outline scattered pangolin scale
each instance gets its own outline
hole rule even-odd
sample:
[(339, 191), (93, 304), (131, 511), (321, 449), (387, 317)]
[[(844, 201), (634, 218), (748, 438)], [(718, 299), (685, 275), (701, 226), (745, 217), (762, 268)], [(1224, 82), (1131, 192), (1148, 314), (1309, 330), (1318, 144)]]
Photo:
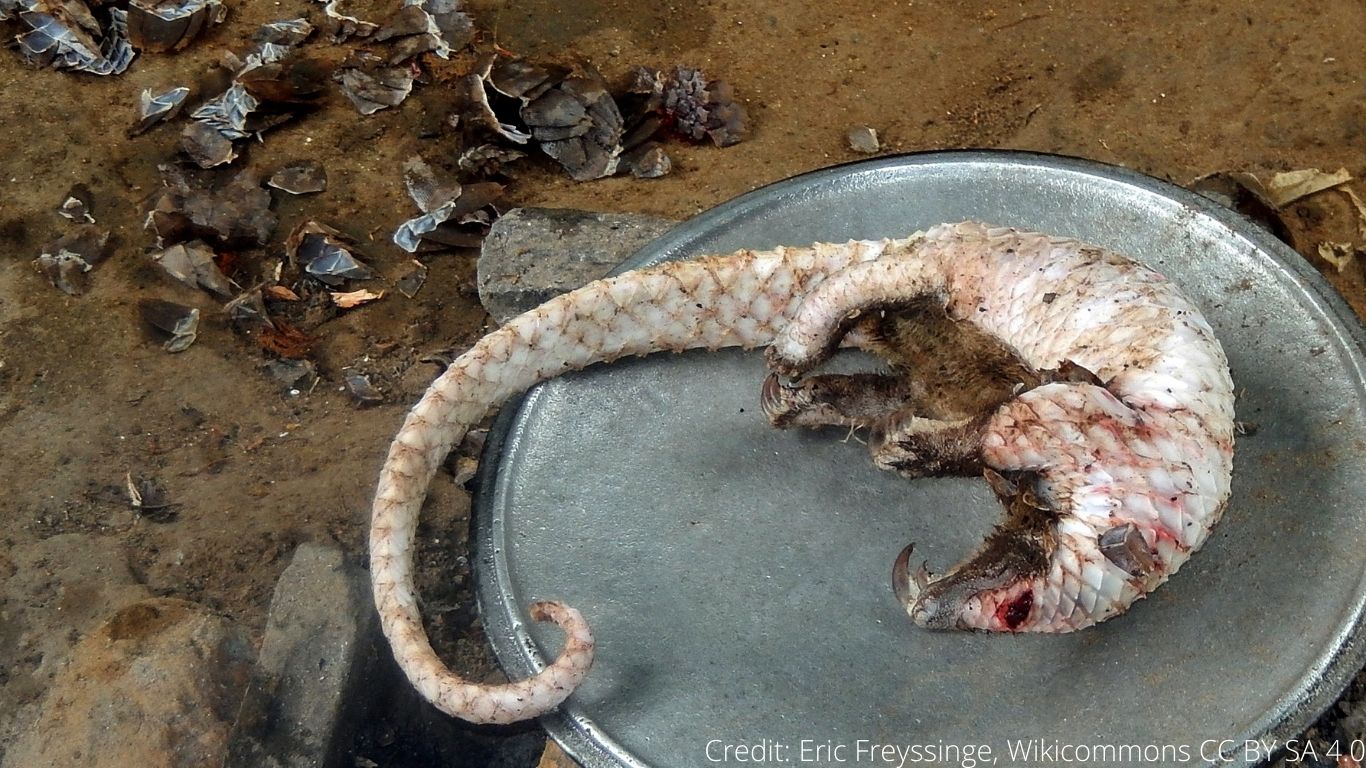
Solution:
[[(894, 588), (915, 623), (929, 628), (1061, 632), (1083, 628), (1118, 614), (1166, 580), (1204, 541), (1229, 497), (1233, 446), (1233, 392), (1226, 359), (1213, 331), (1192, 303), (1159, 274), (1124, 257), (1077, 241), (965, 221), (901, 239), (739, 252), (653, 266), (589, 284), (509, 321), (455, 361), (411, 412), (391, 447), (374, 502), (371, 544), (373, 591), (384, 629), (402, 669), (425, 698), (452, 715), (475, 722), (506, 723), (539, 716), (560, 704), (583, 679), (592, 661), (593, 639), (580, 613), (558, 602), (538, 602), (529, 609), (532, 619), (557, 623), (567, 635), (562, 655), (538, 675), (506, 685), (471, 684), (450, 671), (436, 658), (421, 624), (412, 577), (412, 552), (418, 511), (433, 473), (453, 445), (492, 408), (536, 383), (597, 362), (660, 351), (767, 346), (771, 374), (761, 390), (764, 410), (778, 426), (842, 423), (868, 425), (875, 463), (910, 476), (983, 473), (1006, 506), (1006, 517), (978, 552), (936, 579), (910, 565), (910, 547), (894, 563)], [(993, 366), (998, 386), (968, 410), (933, 412), (924, 382), (897, 357), (898, 323), (928, 307), (955, 324), (999, 341), (1006, 355)], [(891, 376), (803, 376), (842, 344), (880, 354), (892, 364)]]

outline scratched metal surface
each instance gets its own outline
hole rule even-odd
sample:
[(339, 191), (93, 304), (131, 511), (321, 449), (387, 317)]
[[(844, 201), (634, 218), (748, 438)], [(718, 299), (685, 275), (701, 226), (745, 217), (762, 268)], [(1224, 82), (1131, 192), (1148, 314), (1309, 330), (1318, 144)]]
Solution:
[[(913, 539), (938, 571), (970, 551), (999, 513), (983, 482), (963, 479), (911, 482), (874, 470), (862, 446), (835, 434), (772, 431), (755, 406), (763, 369), (759, 353), (686, 354), (601, 366), (541, 387), (501, 417), (485, 463), (477, 505), (477, 572), (484, 623), (505, 668), (521, 676), (559, 647), (555, 631), (524, 625), (524, 607), (536, 598), (561, 598), (585, 612), (600, 642), (590, 679), (545, 726), (587, 767), (705, 765), (727, 745), (768, 745), (768, 765), (886, 764), (857, 751), (859, 741), (954, 748), (988, 744), (1006, 765), (1010, 740), (1143, 747), (1143, 764), (1247, 764), (1241, 743), (1230, 761), (1218, 760), (1205, 740), (1295, 736), (1360, 666), (1366, 530), (1366, 468), (1362, 330), (1343, 305), (1295, 254), (1241, 218), (1184, 190), (1127, 171), (1075, 160), (1019, 153), (971, 152), (894, 157), (828, 169), (760, 189), (683, 224), (633, 258), (627, 266), (740, 248), (901, 235), (943, 221), (972, 218), (1083, 238), (1138, 257), (1172, 277), (1202, 306), (1226, 347), (1239, 390), (1238, 415), (1260, 428), (1238, 442), (1232, 505), (1209, 542), (1167, 585), (1118, 620), (1069, 636), (993, 636), (917, 631), (899, 610), (889, 588), (889, 566), (900, 548)], [(802, 743), (845, 750), (803, 763)]]

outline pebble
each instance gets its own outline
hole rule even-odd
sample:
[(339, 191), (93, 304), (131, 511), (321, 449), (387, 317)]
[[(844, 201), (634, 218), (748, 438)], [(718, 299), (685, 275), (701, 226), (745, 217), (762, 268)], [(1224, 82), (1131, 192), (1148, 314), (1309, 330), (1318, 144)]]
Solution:
[(876, 154), (881, 148), (876, 130), (868, 126), (861, 125), (850, 128), (845, 135), (849, 146), (854, 152), (862, 154)]
[(21, 733), (6, 756), (8, 765), (36, 768), (155, 766), (185, 768), (222, 764), (229, 728), (251, 668), (252, 648), (243, 631), (197, 604), (172, 598), (150, 598), (122, 607), (75, 647), (66, 666), (55, 677), (33, 725)]

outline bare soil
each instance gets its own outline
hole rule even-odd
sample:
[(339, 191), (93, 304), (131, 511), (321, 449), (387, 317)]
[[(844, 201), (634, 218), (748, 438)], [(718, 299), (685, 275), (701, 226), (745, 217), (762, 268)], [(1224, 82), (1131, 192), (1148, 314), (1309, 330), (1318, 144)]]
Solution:
[[(330, 540), (361, 557), (369, 495), (386, 447), (406, 409), (438, 371), (423, 355), (465, 348), (490, 326), (475, 296), (473, 251), (430, 256), (428, 282), (411, 301), (397, 293), (308, 329), (322, 381), (313, 391), (290, 397), (262, 372), (271, 355), (233, 331), (210, 296), (175, 284), (149, 259), (140, 203), (161, 184), (156, 165), (171, 158), (182, 120), (127, 139), (140, 91), (196, 82), (225, 49), (243, 50), (259, 23), (301, 16), (321, 21), (319, 5), (301, 0), (255, 3), (228, 0), (229, 19), (181, 54), (140, 56), (126, 74), (104, 78), (28, 67), (13, 50), (0, 51), (0, 475), (0, 580), (13, 575), (8, 552), (59, 533), (86, 532), (118, 541), (137, 581), (154, 594), (201, 602), (259, 635), (274, 582), (300, 540)], [(482, 41), (528, 57), (590, 60), (610, 80), (621, 80), (632, 65), (690, 64), (733, 83), (753, 122), (747, 141), (727, 149), (671, 143), (674, 172), (656, 181), (622, 178), (575, 184), (545, 157), (514, 167), (508, 193), (513, 204), (637, 212), (684, 218), (760, 185), (855, 157), (844, 142), (849, 126), (873, 125), (890, 153), (958, 147), (1001, 147), (1079, 155), (1184, 183), (1218, 169), (1339, 168), (1366, 174), (1366, 6), (1356, 0), (1103, 3), (853, 1), (817, 4), (788, 0), (641, 3), (630, 0), (475, 0), (469, 4)], [(388, 240), (398, 223), (416, 213), (402, 186), (398, 164), (413, 153), (448, 163), (458, 150), (455, 137), (437, 130), (452, 103), (448, 86), (466, 70), (470, 59), (428, 60), (431, 79), (400, 107), (363, 118), (330, 86), (319, 112), (267, 134), (236, 163), (268, 171), (294, 159), (313, 158), (327, 166), (329, 189), (318, 196), (275, 195), (280, 224), (267, 248), (238, 255), (257, 268), (281, 259), (283, 238), (300, 221), (316, 218), (357, 238), (389, 287), (411, 260)], [(465, 530), (463, 492), (446, 482), (427, 513), (427, 595), (462, 661), (492, 671), (450, 542)], [(72, 298), (49, 286), (30, 264), (42, 245), (70, 227), (53, 209), (77, 181), (91, 186), (98, 223), (114, 230), (114, 255), (94, 270), (89, 293)], [(146, 337), (135, 308), (141, 298), (162, 298), (198, 306), (204, 314), (199, 340), (184, 354), (168, 354)], [(0, 710), (33, 702), (45, 688), (37, 659), (0, 631)], [(176, 505), (163, 522), (135, 514), (123, 489), (127, 473), (157, 478)], [(362, 409), (340, 388), (346, 367), (369, 372), (387, 399)], [(1360, 262), (1332, 277), (1361, 313), (1366, 308)], [(337, 62), (344, 52), (315, 39), (309, 50)]]

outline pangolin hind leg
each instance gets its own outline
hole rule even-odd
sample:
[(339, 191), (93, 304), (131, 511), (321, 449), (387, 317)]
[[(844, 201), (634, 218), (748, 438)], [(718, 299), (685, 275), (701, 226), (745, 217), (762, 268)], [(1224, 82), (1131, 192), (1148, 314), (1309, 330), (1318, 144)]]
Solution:
[[(869, 427), (904, 408), (913, 396), (912, 372), (893, 367), (889, 373), (865, 373), (809, 375), (793, 381), (772, 372), (765, 380), (761, 390), (761, 407), (772, 425), (778, 428), (801, 427), (814, 428), (832, 426), (856, 428)], [(889, 363), (883, 317), (865, 316), (850, 324), (838, 340), (840, 346), (853, 347), (876, 356)]]
[(779, 428), (835, 426), (857, 428), (868, 427), (880, 422), (901, 408), (907, 399), (907, 382), (901, 377), (887, 374), (857, 373), (809, 376), (793, 383), (785, 383), (775, 374), (770, 374), (763, 383), (761, 394), (762, 409), (772, 425)]
[(912, 477), (979, 474), (981, 470), (979, 443), (986, 418), (1013, 395), (1037, 385), (1043, 378), (1001, 341), (970, 324), (949, 318), (939, 297), (928, 294), (895, 306), (866, 310), (844, 333), (843, 343), (873, 354), (890, 366), (889, 374), (812, 375), (790, 382), (772, 373), (764, 383), (762, 401), (766, 415), (775, 426), (831, 426), (870, 427), (869, 446), (876, 466)]
[(869, 436), (869, 449), (875, 466), (912, 478), (955, 476), (973, 476), (982, 473), (981, 442), (990, 412), (958, 419), (933, 419), (917, 415), (916, 409), (908, 408), (891, 414), (873, 426)]
[(905, 371), (908, 394), (906, 404), (874, 425), (868, 438), (874, 464), (908, 477), (967, 476), (981, 473), (980, 443), (987, 420), (996, 409), (1013, 396), (1040, 384), (1040, 375), (1001, 340), (968, 323), (956, 320), (948, 316), (941, 298), (931, 295), (912, 300), (899, 310), (874, 312), (866, 332), (870, 351), (888, 361), (894, 370)]

